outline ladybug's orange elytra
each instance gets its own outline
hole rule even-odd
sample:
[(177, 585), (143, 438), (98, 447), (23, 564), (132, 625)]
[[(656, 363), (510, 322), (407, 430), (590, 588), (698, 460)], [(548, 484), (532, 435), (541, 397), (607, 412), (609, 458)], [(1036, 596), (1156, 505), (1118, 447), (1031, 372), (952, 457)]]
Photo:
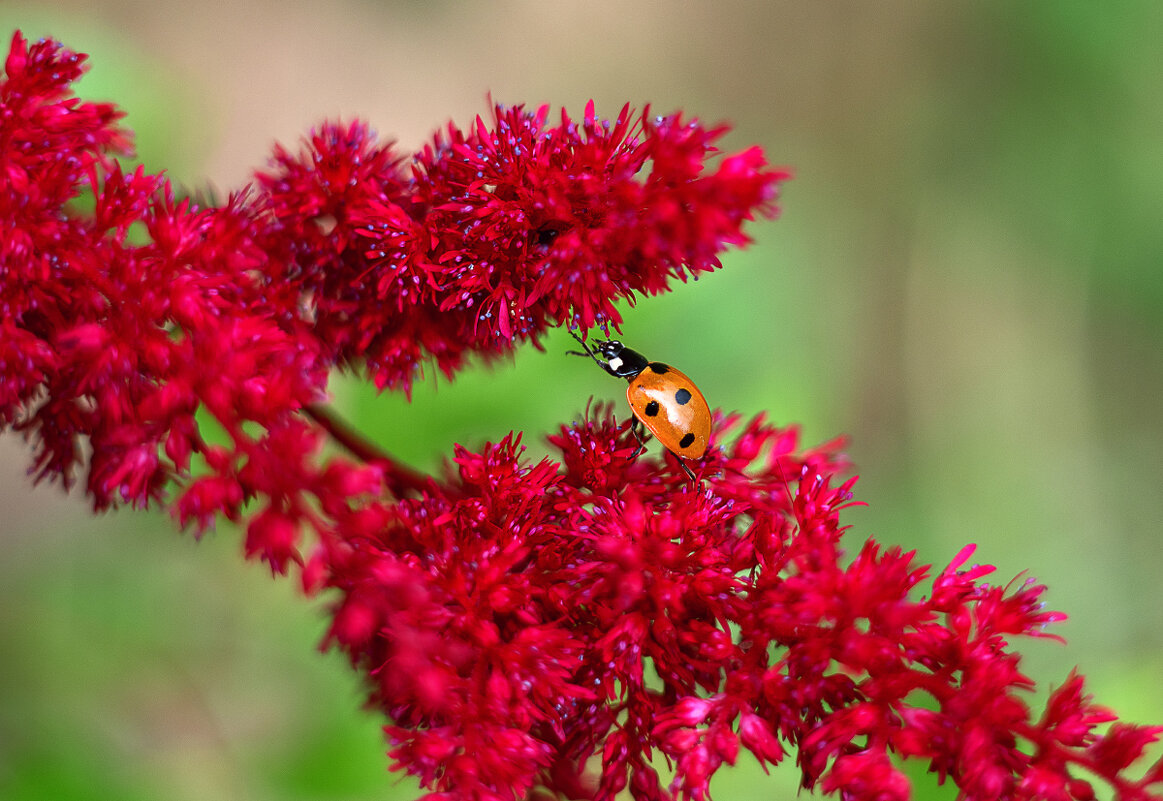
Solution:
[(706, 400), (693, 381), (682, 372), (662, 362), (650, 362), (641, 354), (625, 346), (618, 340), (595, 340), (592, 350), (576, 333), (570, 332), (583, 348), (584, 352), (570, 351), (575, 355), (588, 356), (611, 375), (628, 379), (627, 398), (636, 418), (632, 429), (640, 444), (633, 455), (637, 455), (645, 446), (636, 428), (639, 422), (652, 432), (661, 444), (678, 457), (680, 466), (694, 481), (694, 475), (682, 460), (700, 458), (706, 451), (712, 427), (712, 416)]
[(699, 458), (705, 453), (711, 430), (711, 414), (705, 398), (689, 377), (668, 365), (658, 362), (650, 362), (644, 370), (630, 380), (627, 390), (627, 398), (635, 415), (654, 435), (665, 448), (684, 458)]

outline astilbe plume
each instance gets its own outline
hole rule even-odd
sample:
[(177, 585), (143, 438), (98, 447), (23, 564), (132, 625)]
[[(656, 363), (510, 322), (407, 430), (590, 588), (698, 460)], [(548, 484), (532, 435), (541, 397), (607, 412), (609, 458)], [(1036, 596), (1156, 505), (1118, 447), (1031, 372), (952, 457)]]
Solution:
[[(842, 440), (802, 449), (797, 429), (718, 413), (714, 437), (692, 485), (672, 457), (639, 457), (629, 427), (601, 404), (548, 438), (556, 456), (533, 464), (513, 434), (475, 450), (458, 446), (445, 475), (423, 476), (371, 447), (322, 406), (331, 369), (358, 370), (379, 386), (406, 392), (424, 364), (453, 376), (469, 357), (496, 358), (558, 326), (618, 328), (616, 306), (717, 267), (722, 248), (746, 243), (742, 223), (775, 212), (776, 189), (787, 173), (767, 167), (758, 148), (710, 161), (723, 128), (623, 109), (615, 121), (600, 120), (590, 104), (580, 122), (509, 106), (463, 130), (451, 125), (417, 155), (401, 154), (358, 122), (322, 125), (297, 153), (280, 147), (254, 186), (209, 209), (177, 197), (166, 178), (120, 166), (130, 140), (110, 105), (82, 102), (69, 93), (84, 60), (49, 40), (30, 44), (15, 35), (0, 86), (0, 419), (33, 443), (35, 477), (71, 483), (82, 471), (95, 509), (162, 503), (199, 532), (223, 517), (245, 526), (245, 553), (333, 600), (327, 645), (341, 649), (370, 684), (370, 703), (387, 717), (393, 764), (449, 798), (504, 799), (543, 793), (574, 798), (703, 799), (715, 772), (747, 749), (765, 766), (795, 753), (804, 786), (852, 799), (907, 799), (901, 759), (919, 759), (968, 799), (1090, 799), (1095, 777), (1122, 799), (1159, 798), (1163, 767), (1141, 759), (1163, 729), (1122, 723), (1086, 696), (1081, 675), (1071, 674), (1037, 716), (1026, 702), (1032, 688), (1010, 643), (1064, 617), (1043, 608), (1044, 587), (1031, 580), (992, 586), (968, 546), (934, 576), (909, 553), (868, 540), (851, 560), (843, 558), (841, 512), (854, 501)], [(329, 436), (357, 458), (321, 455)], [(661, 758), (674, 769), (669, 787), (657, 772)]]

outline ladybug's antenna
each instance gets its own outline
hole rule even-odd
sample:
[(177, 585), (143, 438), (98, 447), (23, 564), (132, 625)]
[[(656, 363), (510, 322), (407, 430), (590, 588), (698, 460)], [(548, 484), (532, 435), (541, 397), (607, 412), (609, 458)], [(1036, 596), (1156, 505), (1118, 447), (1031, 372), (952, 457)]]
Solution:
[(574, 330), (570, 329), (569, 333), (579, 343), (585, 352), (573, 351), (567, 351), (566, 355), (588, 356), (600, 366), (605, 367), (605, 363), (591, 350), (580, 336)]

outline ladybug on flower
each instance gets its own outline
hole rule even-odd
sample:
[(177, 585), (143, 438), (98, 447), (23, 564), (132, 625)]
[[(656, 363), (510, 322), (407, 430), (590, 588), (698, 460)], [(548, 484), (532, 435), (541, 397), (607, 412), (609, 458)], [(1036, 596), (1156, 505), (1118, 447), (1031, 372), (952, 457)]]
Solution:
[(585, 352), (569, 351), (570, 355), (588, 356), (612, 376), (628, 379), (627, 398), (635, 416), (631, 429), (640, 444), (630, 458), (637, 456), (646, 446), (638, 427), (644, 425), (660, 443), (679, 459), (679, 464), (692, 481), (697, 479), (683, 460), (700, 458), (706, 452), (712, 427), (712, 416), (705, 398), (690, 378), (680, 371), (662, 362), (650, 361), (640, 353), (627, 347), (619, 340), (594, 340), (592, 349), (575, 331), (571, 334)]

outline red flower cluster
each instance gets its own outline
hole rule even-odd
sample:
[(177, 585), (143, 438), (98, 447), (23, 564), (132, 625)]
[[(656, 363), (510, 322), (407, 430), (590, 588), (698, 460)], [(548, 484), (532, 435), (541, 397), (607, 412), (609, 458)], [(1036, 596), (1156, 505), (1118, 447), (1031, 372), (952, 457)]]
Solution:
[(471, 352), (487, 356), (509, 353), (520, 340), (537, 338), (549, 325), (615, 326), (621, 321), (613, 302), (667, 290), (669, 280), (718, 268), (717, 254), (728, 245), (747, 242), (739, 227), (757, 211), (773, 213), (774, 186), (787, 174), (766, 169), (758, 148), (723, 159), (715, 173), (703, 174), (706, 159), (722, 129), (707, 130), (678, 116), (633, 118), (625, 106), (615, 123), (597, 119), (591, 102), (580, 126), (564, 114), (557, 127), (547, 127), (547, 106), (532, 114), (519, 107), (497, 107), (492, 128), (479, 119), (468, 133), (453, 126), (412, 159), (410, 170), (361, 123), (322, 126), (297, 156), (277, 147), (272, 170), (257, 176), (265, 194), (260, 204), (273, 218), (265, 230), (268, 253), (276, 254), (278, 287), (291, 300), (314, 298), (315, 334), (332, 348), (329, 358), (341, 363), (362, 359), (378, 386), (409, 390), (414, 375), (429, 358), (449, 377)]
[[(476, 452), (460, 447), (446, 476), (424, 477), (374, 451), (321, 407), (330, 369), (361, 365), (379, 386), (406, 389), (423, 363), (453, 374), (470, 354), (502, 355), (554, 325), (618, 327), (613, 301), (666, 290), (669, 281), (715, 268), (721, 248), (746, 241), (740, 225), (757, 213), (772, 214), (776, 186), (787, 174), (766, 168), (757, 149), (706, 164), (719, 131), (673, 117), (569, 120), (548, 127), (546, 110), (497, 109), (493, 123), (446, 131), (409, 164), (359, 124), (323, 126), (299, 156), (280, 149), (255, 189), (208, 210), (178, 199), (161, 176), (123, 172), (114, 155), (129, 145), (114, 109), (70, 96), (82, 59), (49, 41), (28, 45), (16, 35), (0, 86), (0, 420), (34, 441), (36, 475), (68, 482), (83, 467), (95, 507), (163, 501), (185, 522), (204, 528), (221, 516), (246, 525), (245, 551), (283, 574), (297, 564), (306, 589), (335, 599), (328, 643), (346, 652), (387, 718), (394, 763), (449, 799), (514, 799), (541, 793), (573, 798), (704, 799), (714, 773), (745, 749), (766, 765), (795, 750), (804, 785), (852, 799), (904, 799), (910, 794), (899, 760), (920, 759), (969, 799), (1090, 799), (1096, 777), (1122, 799), (1160, 798), (1163, 762), (1143, 769), (1141, 756), (1163, 729), (1122, 724), (1083, 693), (1081, 676), (1072, 675), (1035, 717), (1011, 637), (1036, 636), (1062, 615), (1042, 609), (1043, 588), (1030, 581), (995, 587), (980, 581), (992, 567), (963, 568), (974, 548), (966, 547), (920, 596), (929, 568), (870, 539), (850, 562), (842, 557), (840, 512), (853, 501), (840, 441), (801, 451), (796, 429), (722, 417), (693, 486), (670, 457), (629, 459), (635, 439), (603, 406), (548, 438), (560, 457), (530, 465), (513, 434)], [(320, 456), (327, 435), (360, 460)], [(659, 755), (675, 769), (668, 788), (656, 773)]]

